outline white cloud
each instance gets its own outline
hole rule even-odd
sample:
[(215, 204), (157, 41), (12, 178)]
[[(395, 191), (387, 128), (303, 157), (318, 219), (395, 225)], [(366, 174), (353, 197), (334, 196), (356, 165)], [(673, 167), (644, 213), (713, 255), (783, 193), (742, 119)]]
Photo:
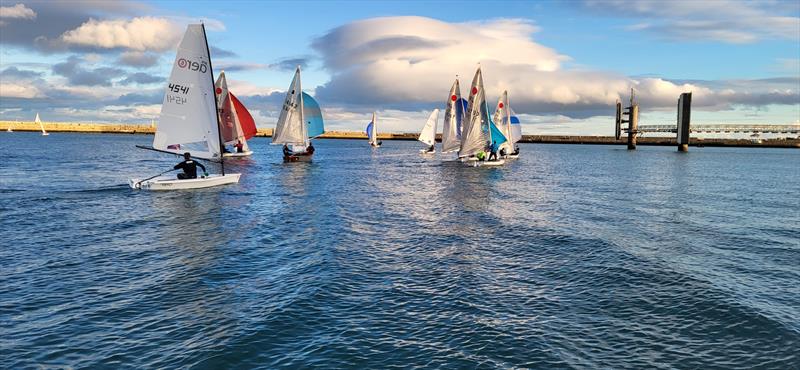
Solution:
[(53, 114), (70, 119), (113, 122), (136, 123), (140, 123), (158, 119), (160, 113), (161, 105), (157, 105), (135, 106), (122, 106), (110, 105), (102, 107), (99, 109), (87, 109), (67, 108), (63, 107), (53, 109)]
[[(712, 109), (729, 108), (732, 104), (757, 105), (797, 103), (798, 88), (785, 82), (765, 80), (736, 82), (727, 87), (725, 81), (712, 88), (708, 81), (687, 82), (679, 83), (660, 78), (633, 78), (609, 72), (562, 68), (561, 62), (570, 58), (535, 42), (530, 36), (537, 29), (530, 23), (517, 20), (496, 20), (478, 23), (450, 23), (422, 17), (390, 17), (357, 21), (334, 29), (314, 42), (314, 46), (322, 55), (324, 65), (332, 74), (331, 81), (316, 89), (321, 101), (348, 106), (352, 109), (400, 109), (411, 112), (440, 107), (455, 76), (459, 73), (463, 93), (468, 90), (477, 62), (481, 62), (489, 101), (508, 89), (512, 107), (519, 113), (552, 115), (561, 114), (576, 118), (604, 115), (616, 100), (627, 100), (631, 86), (636, 88), (639, 101), (650, 109), (674, 110), (679, 93), (690, 91), (695, 93), (694, 106)], [(734, 93), (722, 92), (726, 88), (732, 88)]]
[(139, 51), (164, 51), (173, 49), (180, 39), (183, 33), (179, 25), (165, 18), (145, 17), (137, 17), (129, 20), (100, 20), (91, 19), (75, 29), (65, 32), (61, 37), (64, 42), (68, 44), (106, 49), (113, 49), (118, 48)]
[(12, 83), (0, 82), (0, 97), (7, 98), (21, 98), (25, 99), (40, 98), (45, 96), (37, 87), (29, 84), (20, 84)]
[(269, 95), (275, 92), (286, 91), (278, 89), (267, 87), (262, 87), (246, 81), (233, 79), (228, 78), (227, 80), (230, 92), (231, 91), (238, 97), (243, 97), (259, 95)]
[(36, 12), (29, 8), (23, 4), (18, 4), (8, 7), (0, 7), (0, 18), (25, 19), (33, 19), (37, 16)]
[(689, 41), (709, 40), (736, 44), (751, 43), (766, 39), (800, 40), (800, 17), (787, 15), (800, 13), (800, 2), (793, 1), (779, 2), (727, 0), (703, 1), (646, 1), (624, 0), (584, 0), (584, 6), (593, 11), (617, 17), (634, 17), (640, 22), (627, 26), (628, 30), (649, 31), (667, 38)]

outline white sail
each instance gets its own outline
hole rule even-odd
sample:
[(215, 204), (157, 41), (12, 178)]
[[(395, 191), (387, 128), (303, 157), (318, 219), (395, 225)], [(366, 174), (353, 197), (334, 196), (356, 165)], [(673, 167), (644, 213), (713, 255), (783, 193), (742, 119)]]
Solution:
[(438, 120), (439, 110), (437, 107), (431, 114), (428, 119), (419, 136), (418, 140), (424, 143), (429, 146), (434, 145), (435, 141), (436, 131)]
[(209, 159), (221, 157), (218, 123), (211, 65), (205, 30), (203, 24), (190, 24), (181, 41), (166, 88), (160, 116), (153, 143), (153, 147), (160, 150), (182, 153), (188, 151), (195, 157)]
[(368, 135), (369, 137), (369, 144), (376, 146), (378, 145), (377, 132), (377, 125), (376, 114), (377, 113), (373, 112), (371, 124), (370, 123)]
[(485, 96), (481, 69), (479, 66), (472, 81), (469, 96), (467, 114), (464, 118), (461, 147), (458, 153), (459, 157), (464, 157), (476, 154), (486, 148), (489, 135), (489, 131), (488, 112), (486, 111)]
[(35, 117), (35, 123), (38, 123), (40, 126), (41, 131), (43, 136), (49, 135), (46, 131), (43, 125), (43, 123), (40, 119), (38, 112)]
[[(508, 96), (507, 91), (504, 91), (497, 103), (492, 121), (507, 139), (511, 137), (511, 126), (508, 101)], [(498, 149), (504, 149), (510, 153), (513, 149), (512, 141), (506, 141), (500, 145)]]
[(217, 105), (220, 117), (219, 121), (221, 134), (225, 145), (235, 144), (240, 141), (243, 145), (243, 151), (250, 151), (234, 104), (228, 89), (226, 76), (224, 71), (221, 71), (219, 76), (215, 83), (215, 91), (217, 99)]
[(442, 144), (442, 152), (445, 153), (459, 150), (461, 145), (461, 134), (459, 131), (457, 113), (458, 115), (458, 110), (457, 106), (460, 102), (461, 97), (459, 83), (458, 79), (456, 79), (452, 86), (448, 96), (444, 119), (443, 121)]
[(296, 72), (287, 92), (275, 130), (272, 137), (272, 144), (277, 145), (289, 144), (295, 146), (301, 146), (303, 151), (308, 145), (308, 137), (306, 133), (306, 128), (303, 117), (303, 103), (300, 70), (298, 65)]
[(509, 107), (509, 112), (511, 124), (511, 141), (514, 143), (518, 142), (522, 137), (521, 125), (516, 114), (513, 109)]

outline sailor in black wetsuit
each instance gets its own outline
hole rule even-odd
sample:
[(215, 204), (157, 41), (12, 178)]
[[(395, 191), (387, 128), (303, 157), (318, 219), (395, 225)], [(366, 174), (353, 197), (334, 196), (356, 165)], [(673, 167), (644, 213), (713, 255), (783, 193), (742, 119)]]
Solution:
[(208, 176), (206, 169), (202, 164), (191, 159), (189, 151), (184, 154), (184, 161), (174, 166), (174, 169), (183, 169), (183, 173), (179, 173), (177, 176), (178, 179), (193, 179), (197, 178), (197, 167), (199, 166), (204, 171), (204, 176)]

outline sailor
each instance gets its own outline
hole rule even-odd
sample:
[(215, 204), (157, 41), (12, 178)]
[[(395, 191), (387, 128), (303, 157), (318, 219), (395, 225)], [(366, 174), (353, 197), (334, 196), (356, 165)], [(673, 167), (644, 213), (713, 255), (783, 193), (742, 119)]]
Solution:
[(306, 153), (310, 155), (314, 155), (313, 154), (315, 150), (315, 149), (312, 143), (309, 142), (309, 144), (307, 148), (306, 149)]
[(497, 147), (496, 142), (493, 141), (490, 147), (490, 154), (488, 160), (488, 161), (492, 161), (493, 159), (491, 158), (494, 158), (494, 160), (497, 160)]
[(204, 177), (208, 176), (206, 169), (201, 163), (196, 162), (192, 160), (189, 151), (184, 154), (184, 161), (174, 166), (174, 169), (183, 169), (183, 173), (179, 173), (177, 176), (178, 179), (197, 179), (197, 168), (198, 166), (203, 169)]
[(435, 148), (433, 144), (428, 148), (427, 152), (430, 153), (434, 152), (435, 150)]
[(236, 148), (236, 152), (239, 153), (243, 153), (243, 142), (242, 144), (241, 140), (237, 140), (237, 143), (233, 146)]
[(292, 153), (290, 149), (289, 149), (287, 144), (284, 144), (283, 149), (283, 153), (284, 157), (288, 157), (292, 155)]
[(504, 148), (500, 149), (500, 153), (499, 151), (501, 157), (506, 157), (507, 155), (507, 153), (506, 148)]
[(481, 151), (477, 153), (476, 156), (478, 160), (483, 161), (485, 158), (485, 152), (483, 151)]
[(512, 155), (518, 155), (520, 152), (519, 146), (517, 145), (515, 145), (514, 152), (513, 151)]
[(382, 141), (378, 141), (377, 144), (377, 146), (382, 146)]

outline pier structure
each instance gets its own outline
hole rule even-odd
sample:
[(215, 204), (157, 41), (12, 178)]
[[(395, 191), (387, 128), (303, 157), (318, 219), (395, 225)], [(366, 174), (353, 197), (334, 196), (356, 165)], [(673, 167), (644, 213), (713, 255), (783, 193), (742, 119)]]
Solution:
[[(628, 149), (635, 150), (637, 142), (637, 137), (650, 133), (676, 133), (677, 150), (681, 152), (687, 152), (690, 141), (691, 133), (721, 133), (752, 134), (750, 141), (755, 144), (760, 144), (759, 134), (777, 134), (800, 135), (800, 125), (737, 124), (713, 124), (691, 125), (691, 114), (692, 92), (682, 93), (678, 99), (677, 110), (677, 120), (675, 124), (664, 124), (638, 125), (639, 106), (635, 99), (633, 88), (631, 94), (631, 105), (623, 110), (620, 102), (616, 101), (615, 134), (616, 140), (620, 139), (623, 133), (627, 133), (627, 141)], [(628, 123), (627, 128), (622, 124)]]
[(677, 129), (676, 127), (678, 151), (681, 152), (687, 152), (688, 148), (690, 132), (691, 103), (692, 93), (688, 92), (689, 93), (682, 93), (678, 99), (677, 116)]
[[(635, 93), (634, 89), (631, 89), (630, 102), (630, 106), (625, 107), (623, 112), (621, 102), (617, 101), (616, 104), (616, 132), (615, 136), (618, 141), (623, 131), (627, 133), (627, 148), (630, 150), (636, 150), (636, 138), (639, 133), (638, 125), (639, 111), (639, 105), (635, 98)], [(621, 126), (625, 123), (629, 124), (627, 128)], [(623, 115), (627, 116), (627, 120), (623, 118)]]

